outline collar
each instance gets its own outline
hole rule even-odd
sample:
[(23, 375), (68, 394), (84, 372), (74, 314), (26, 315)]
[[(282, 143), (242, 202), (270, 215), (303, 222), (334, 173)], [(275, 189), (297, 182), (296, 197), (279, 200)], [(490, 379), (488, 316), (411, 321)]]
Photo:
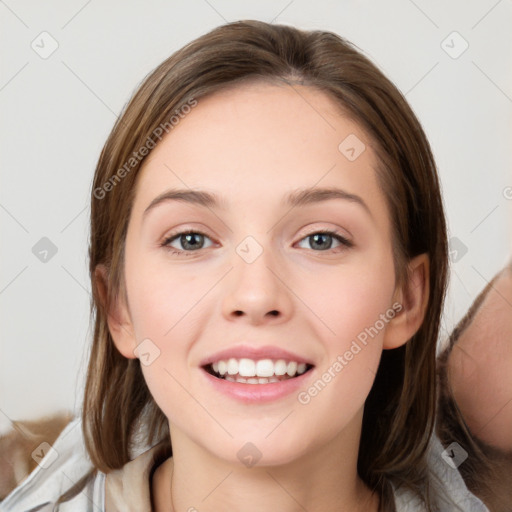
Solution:
[(151, 487), (154, 470), (165, 460), (170, 456), (165, 441), (161, 442), (139, 455), (134, 459), (127, 463), (121, 468), (111, 471), (106, 475), (105, 484), (105, 512), (152, 512), (153, 508)]

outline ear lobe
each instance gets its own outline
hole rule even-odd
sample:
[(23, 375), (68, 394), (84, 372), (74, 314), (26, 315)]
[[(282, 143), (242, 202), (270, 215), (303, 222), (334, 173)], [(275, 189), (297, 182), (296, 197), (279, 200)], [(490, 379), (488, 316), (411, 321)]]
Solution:
[(386, 328), (383, 345), (383, 349), (393, 349), (403, 345), (418, 331), (422, 324), (428, 304), (430, 292), (430, 264), (427, 252), (423, 253), (412, 259), (409, 264), (409, 271), (410, 279), (395, 295), (395, 300), (401, 304), (402, 308), (388, 324)]
[(135, 338), (130, 316), (124, 300), (118, 296), (115, 297), (114, 303), (109, 306), (107, 303), (108, 291), (108, 273), (107, 268), (102, 263), (96, 266), (94, 274), (96, 287), (102, 307), (105, 312), (110, 333), (116, 347), (121, 354), (126, 358), (133, 359), (137, 357), (133, 352), (137, 344)]

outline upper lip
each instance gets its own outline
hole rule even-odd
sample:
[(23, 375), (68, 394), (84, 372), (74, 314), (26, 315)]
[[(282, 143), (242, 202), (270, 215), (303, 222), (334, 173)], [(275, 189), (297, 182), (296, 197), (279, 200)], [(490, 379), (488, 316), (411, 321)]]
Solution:
[(244, 358), (255, 360), (260, 360), (265, 359), (294, 361), (298, 363), (304, 363), (313, 365), (311, 361), (294, 353), (275, 346), (266, 345), (266, 346), (253, 347), (246, 345), (237, 345), (217, 352), (205, 358), (201, 361), (200, 366), (206, 366), (220, 360), (228, 360), (231, 358), (239, 359)]

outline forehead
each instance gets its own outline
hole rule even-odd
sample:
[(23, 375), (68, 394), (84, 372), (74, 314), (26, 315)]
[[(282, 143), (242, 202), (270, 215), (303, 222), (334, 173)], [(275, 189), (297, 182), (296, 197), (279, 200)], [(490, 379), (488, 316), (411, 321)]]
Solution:
[[(376, 214), (383, 214), (386, 208), (384, 199), (377, 183), (375, 171), (377, 164), (371, 141), (363, 129), (344, 114), (342, 108), (326, 94), (313, 87), (296, 85), (281, 85), (257, 82), (229, 88), (198, 100), (198, 104), (180, 120), (148, 156), (137, 177), (135, 209), (140, 214), (155, 197), (170, 188), (197, 188), (210, 191), (226, 199), (228, 204), (267, 201), (281, 202), (284, 195), (299, 188), (336, 186), (362, 196)], [(349, 159), (344, 152), (348, 146), (355, 147), (357, 159)]]

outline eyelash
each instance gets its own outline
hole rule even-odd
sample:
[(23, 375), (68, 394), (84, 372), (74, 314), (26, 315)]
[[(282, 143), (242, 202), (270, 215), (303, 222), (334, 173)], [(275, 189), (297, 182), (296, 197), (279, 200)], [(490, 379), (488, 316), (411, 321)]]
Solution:
[[(170, 235), (162, 241), (161, 246), (163, 247), (174, 255), (191, 255), (200, 250), (191, 251), (178, 250), (168, 245), (168, 244), (181, 236), (189, 234), (197, 234), (209, 238), (205, 233), (195, 230), (187, 230)], [(315, 231), (303, 237), (299, 242), (316, 234), (323, 234), (332, 236), (348, 249), (353, 247), (354, 243), (342, 236), (337, 230), (325, 230)], [(329, 252), (333, 249), (329, 249), (325, 251), (313, 251), (316, 252)]]

